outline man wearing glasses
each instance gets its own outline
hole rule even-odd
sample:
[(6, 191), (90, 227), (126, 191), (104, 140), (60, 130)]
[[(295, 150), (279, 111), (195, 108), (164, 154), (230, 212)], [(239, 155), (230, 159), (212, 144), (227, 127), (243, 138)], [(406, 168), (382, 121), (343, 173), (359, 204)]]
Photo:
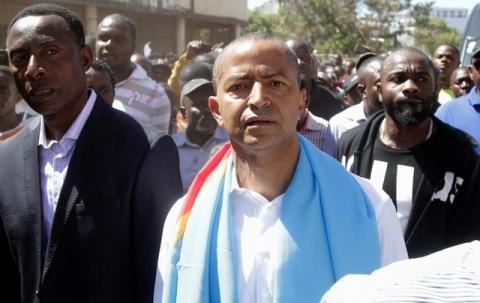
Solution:
[(443, 121), (469, 134), (476, 142), (476, 146), (475, 150), (477, 154), (480, 154), (480, 147), (478, 143), (480, 140), (480, 94), (479, 90), (480, 86), (480, 46), (477, 46), (472, 53), (471, 64), (468, 68), (471, 77), (475, 85), (471, 90), (470, 93), (455, 99), (439, 107), (435, 115)]

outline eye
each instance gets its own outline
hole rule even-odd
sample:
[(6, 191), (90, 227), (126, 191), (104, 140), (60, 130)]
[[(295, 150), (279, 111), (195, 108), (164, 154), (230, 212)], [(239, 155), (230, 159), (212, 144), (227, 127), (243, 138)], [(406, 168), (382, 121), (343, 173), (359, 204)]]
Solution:
[(28, 55), (20, 53), (15, 53), (17, 54), (13, 54), (10, 59), (12, 63), (16, 65), (17, 64), (21, 63), (23, 61), (27, 60), (28, 56)]
[(235, 83), (237, 84), (233, 84), (229, 86), (228, 91), (233, 92), (235, 92), (243, 89), (246, 88), (246, 85), (242, 83)]
[(47, 55), (54, 55), (58, 53), (58, 50), (54, 49), (47, 49), (46, 52)]
[(275, 87), (281, 87), (285, 86), (285, 83), (281, 82), (283, 81), (273, 80), (271, 83), (272, 86)]

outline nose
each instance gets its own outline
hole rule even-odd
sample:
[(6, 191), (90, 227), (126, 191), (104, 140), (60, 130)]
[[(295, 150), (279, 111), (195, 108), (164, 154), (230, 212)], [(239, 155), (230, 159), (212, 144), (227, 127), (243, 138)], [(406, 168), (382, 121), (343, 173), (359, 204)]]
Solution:
[(248, 100), (248, 105), (256, 108), (269, 107), (271, 103), (268, 95), (265, 90), (267, 89), (259, 82), (255, 82), (252, 87)]
[(465, 89), (469, 87), (469, 83), (465, 80), (460, 83), (460, 87), (463, 89)]
[(408, 97), (416, 95), (419, 91), (419, 89), (415, 82), (411, 79), (408, 79), (405, 83), (403, 89), (403, 91), (404, 95)]
[(25, 74), (25, 76), (32, 79), (36, 79), (45, 75), (46, 73), (45, 68), (39, 64), (38, 59), (33, 55), (31, 55), (29, 59)]

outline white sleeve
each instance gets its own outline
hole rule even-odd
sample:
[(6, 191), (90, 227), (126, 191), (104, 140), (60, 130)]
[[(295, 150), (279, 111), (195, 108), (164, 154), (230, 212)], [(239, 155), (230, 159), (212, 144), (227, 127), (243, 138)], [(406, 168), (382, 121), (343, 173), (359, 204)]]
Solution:
[(153, 302), (158, 303), (162, 302), (163, 284), (164, 278), (166, 274), (168, 261), (168, 256), (170, 255), (171, 243), (173, 239), (173, 233), (175, 232), (176, 220), (180, 211), (181, 207), (183, 203), (183, 198), (181, 198), (173, 205), (169, 212), (165, 221), (164, 225), (159, 254), (157, 268), (154, 291), (154, 298)]
[(398, 260), (408, 259), (408, 256), (401, 227), (397, 217), (394, 205), (389, 196), (381, 189), (377, 187), (367, 179), (354, 175), (353, 175), (369, 198), (375, 211), (378, 231), (381, 249), (382, 267)]

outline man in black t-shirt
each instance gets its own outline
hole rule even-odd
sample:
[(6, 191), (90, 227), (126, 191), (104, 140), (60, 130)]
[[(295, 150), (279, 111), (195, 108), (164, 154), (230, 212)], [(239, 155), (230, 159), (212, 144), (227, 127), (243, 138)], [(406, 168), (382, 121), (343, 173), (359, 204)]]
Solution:
[(394, 52), (384, 60), (381, 71), (381, 82), (377, 87), (384, 110), (372, 116), (368, 122), (345, 133), (338, 143), (337, 157), (351, 172), (370, 179), (389, 194), (397, 208), (397, 213), (402, 225), (407, 246), (410, 257), (418, 257), (460, 243), (480, 238), (480, 221), (479, 178), (480, 166), (478, 157), (474, 153), (474, 145), (468, 135), (441, 122), (433, 116), (437, 94), (436, 85), (438, 75), (430, 59), (417, 49), (411, 48), (402, 48)]

